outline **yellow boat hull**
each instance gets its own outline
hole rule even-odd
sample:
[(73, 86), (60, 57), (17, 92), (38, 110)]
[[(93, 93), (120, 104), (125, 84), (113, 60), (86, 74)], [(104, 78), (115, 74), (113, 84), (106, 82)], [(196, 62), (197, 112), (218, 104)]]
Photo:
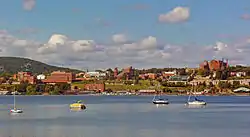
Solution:
[(70, 108), (72, 109), (76, 108), (74, 109), (86, 109), (86, 106), (84, 104), (76, 103), (72, 103), (74, 104), (70, 104)]

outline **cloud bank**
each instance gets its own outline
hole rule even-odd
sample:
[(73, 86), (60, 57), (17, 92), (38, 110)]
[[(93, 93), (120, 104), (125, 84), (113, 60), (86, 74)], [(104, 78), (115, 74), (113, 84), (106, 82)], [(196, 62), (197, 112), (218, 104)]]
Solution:
[(193, 67), (197, 66), (202, 61), (206, 59), (219, 58), (228, 58), (231, 64), (244, 64), (249, 63), (250, 39), (246, 39), (238, 43), (228, 43), (216, 42), (210, 45), (201, 45), (197, 46), (191, 45), (187, 46), (181, 45), (173, 45), (169, 43), (159, 44), (158, 40), (155, 36), (150, 36), (131, 42), (125, 34), (116, 34), (109, 37), (114, 42), (110, 44), (101, 44), (94, 40), (89, 40), (83, 39), (79, 40), (75, 40), (65, 35), (57, 34), (52, 35), (46, 43), (43, 43), (36, 41), (24, 39), (20, 39), (12, 35), (8, 31), (2, 30), (0, 32), (0, 56), (10, 56), (27, 57), (36, 60), (55, 65), (63, 64), (64, 66), (76, 68), (91, 68), (96, 69), (103, 68), (124, 67), (131, 65), (137, 68), (167, 67), (171, 66), (174, 67), (185, 67), (183, 66)]

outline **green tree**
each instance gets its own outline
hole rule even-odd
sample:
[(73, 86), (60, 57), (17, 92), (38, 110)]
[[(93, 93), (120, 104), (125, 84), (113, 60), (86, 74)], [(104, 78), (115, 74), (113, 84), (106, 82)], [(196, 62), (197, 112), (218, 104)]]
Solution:
[(26, 94), (29, 95), (36, 95), (36, 87), (33, 85), (28, 85), (26, 89)]
[(216, 71), (216, 74), (215, 79), (219, 79), (219, 81), (222, 77), (222, 72), (220, 71)]
[(4, 83), (3, 79), (1, 77), (0, 80), (0, 85)]
[(71, 89), (71, 85), (67, 83), (59, 83), (54, 86), (57, 86), (61, 91), (65, 91)]
[(8, 80), (8, 84), (12, 85), (13, 81), (13, 79), (11, 78)]
[(162, 79), (161, 78), (157, 78), (158, 83), (159, 82), (162, 82)]
[(127, 75), (125, 74), (123, 74), (121, 79), (123, 80), (127, 80)]
[(37, 92), (42, 93), (40, 92), (45, 92), (45, 85), (43, 84), (37, 84), (35, 87)]
[(60, 94), (60, 90), (59, 86), (54, 86), (54, 89), (51, 91), (50, 92), (51, 95), (59, 95)]
[(136, 78), (134, 83), (135, 85), (139, 84), (139, 78)]
[(28, 82), (26, 81), (21, 81), (17, 88), (18, 93), (19, 92), (23, 92), (22, 93), (26, 92), (26, 89), (28, 85)]
[(213, 87), (213, 83), (211, 82), (209, 82), (209, 87)]
[(241, 87), (240, 86), (240, 82), (238, 81), (233, 81), (232, 87), (235, 88)]
[(45, 92), (49, 93), (54, 90), (54, 86), (49, 84), (46, 84), (45, 87)]
[(197, 75), (204, 76), (205, 72), (203, 69), (199, 69), (197, 73)]

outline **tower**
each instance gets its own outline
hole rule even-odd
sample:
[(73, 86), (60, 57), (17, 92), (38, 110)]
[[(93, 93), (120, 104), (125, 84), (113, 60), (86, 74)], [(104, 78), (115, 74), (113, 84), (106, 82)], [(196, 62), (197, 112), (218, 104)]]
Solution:
[(114, 70), (114, 77), (117, 78), (118, 74), (118, 70), (117, 66)]

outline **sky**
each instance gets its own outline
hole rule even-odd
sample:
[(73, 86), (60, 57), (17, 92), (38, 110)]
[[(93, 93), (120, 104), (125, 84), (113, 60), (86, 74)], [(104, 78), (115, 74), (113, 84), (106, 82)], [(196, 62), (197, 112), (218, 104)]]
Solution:
[(216, 0), (105, 0), (107, 1), (99, 0), (2, 0), (0, 6), (0, 56), (9, 56), (24, 57), (44, 62), (53, 65), (83, 69), (104, 69), (108, 68), (132, 66), (136, 68), (171, 67), (197, 67), (202, 61), (206, 60), (226, 58), (231, 65), (241, 64), (242, 65), (249, 65), (250, 37), (250, 0), (244, 0), (237, 1), (233, 0), (220, 1)]

